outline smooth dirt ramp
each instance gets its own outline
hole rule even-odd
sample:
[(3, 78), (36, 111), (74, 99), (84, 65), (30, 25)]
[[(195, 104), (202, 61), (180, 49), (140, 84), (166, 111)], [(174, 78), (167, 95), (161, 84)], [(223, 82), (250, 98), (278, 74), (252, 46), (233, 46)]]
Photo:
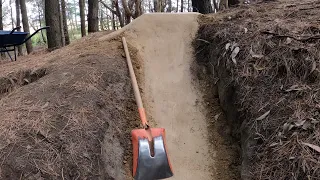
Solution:
[(142, 61), (144, 72), (139, 75), (143, 75), (139, 78), (144, 82), (141, 86), (149, 117), (157, 127), (162, 127), (166, 129), (167, 137), (167, 144), (170, 160), (173, 166), (174, 176), (172, 179), (187, 180), (210, 180), (214, 179), (212, 168), (214, 165), (214, 161), (209, 151), (207, 125), (204, 110), (197, 104), (202, 101), (202, 94), (194, 88), (192, 82), (191, 65), (193, 58), (192, 41), (198, 30), (198, 23), (197, 21), (199, 14), (195, 13), (189, 13), (187, 14), (147, 14), (137, 19), (131, 24), (118, 33), (124, 33), (130, 46), (138, 49), (139, 57)]

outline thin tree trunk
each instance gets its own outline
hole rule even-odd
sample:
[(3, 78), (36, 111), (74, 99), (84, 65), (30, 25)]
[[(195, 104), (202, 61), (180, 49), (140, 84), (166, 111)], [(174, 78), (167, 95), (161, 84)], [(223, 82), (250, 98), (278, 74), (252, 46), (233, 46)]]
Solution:
[[(2, 5), (3, 1), (1, 0), (0, 1), (0, 30), (3, 30), (3, 21), (2, 14), (3, 16)], [(1, 58), (5, 58), (5, 55), (2, 51), (1, 54)], [(1, 51), (1, 47), (0, 49)]]
[(171, 12), (172, 10), (172, 0), (168, 0), (168, 7), (167, 12)]
[(104, 27), (104, 25), (103, 12), (101, 8), (100, 13), (100, 28), (103, 32), (105, 30)]
[(88, 31), (89, 33), (96, 32), (99, 30), (98, 25), (98, 11), (99, 7), (98, 0), (88, 0)]
[(3, 4), (2, 0), (0, 0), (0, 30), (3, 30), (3, 22), (2, 13), (3, 15), (2, 8), (2, 2)]
[[(20, 11), (20, 4), (19, 0), (17, 0), (15, 1), (16, 7), (16, 25), (17, 27), (21, 26)], [(22, 46), (18, 46), (18, 56), (22, 56), (23, 54), (22, 50)], [(21, 29), (18, 29), (19, 32), (21, 32)]]
[(176, 12), (178, 12), (179, 8), (179, 0), (176, 1), (177, 5)]
[(75, 20), (75, 26), (77, 31), (78, 29), (77, 16), (77, 11), (76, 0), (74, 0), (73, 3), (74, 3), (74, 7), (75, 13), (74, 12)]
[(183, 12), (184, 10), (184, 3), (183, 2), (185, 1), (181, 0), (181, 8), (180, 12)]
[(131, 11), (128, 6), (127, 1), (128, 0), (122, 0), (122, 4), (124, 11), (123, 15), (124, 19), (125, 25), (129, 24), (131, 21), (131, 15), (132, 17)]
[(154, 0), (154, 12), (158, 12), (158, 0)]
[(123, 20), (119, 6), (118, 0), (114, 0), (116, 12), (118, 18), (119, 24), (120, 22), (120, 27), (124, 27), (124, 23)]
[(141, 0), (136, 0), (135, 5), (135, 17), (133, 18), (136, 18), (142, 15)]
[(59, 4), (59, 18), (60, 24), (61, 38), (62, 46), (63, 46), (67, 45), (65, 43), (65, 37), (63, 23), (62, 13), (61, 6), (61, 1)]
[[(22, 17), (22, 22), (24, 31), (29, 33), (30, 32), (29, 27), (27, 12), (27, 10), (25, 0), (20, 0), (20, 5)], [(33, 50), (32, 43), (31, 39), (27, 41), (26, 44), (27, 53), (30, 54)]]
[[(116, 14), (112, 13), (112, 26), (113, 30), (116, 30), (115, 19), (115, 15)], [(113, 9), (114, 7), (114, 3), (112, 3), (113, 5)]]
[(45, 0), (45, 15), (46, 25), (51, 27), (47, 30), (48, 47), (50, 51), (61, 47), (62, 46), (61, 37), (61, 30), (59, 18), (59, 0)]
[[(39, 20), (38, 18), (39, 22), (40, 28), (42, 27), (42, 18), (41, 20), (42, 15), (40, 5), (41, 4), (37, 3), (38, 11), (38, 16)], [(44, 43), (47, 43), (45, 38), (44, 35), (43, 31), (41, 31), (41, 35)]]
[(10, 10), (11, 22), (12, 29), (15, 28), (14, 23), (13, 15), (12, 4), (12, 0), (9, 1), (10, 6)]
[(110, 30), (110, 24), (109, 26), (110, 20), (110, 16), (109, 18), (108, 12), (106, 17), (107, 25), (107, 30)]
[(85, 5), (85, 1), (83, 0), (79, 0), (80, 17), (81, 23), (81, 33), (82, 37), (86, 36), (86, 32), (85, 17), (85, 11), (84, 9)]
[(68, 28), (66, 14), (66, 5), (65, 0), (61, 0), (61, 6), (62, 14), (63, 28), (64, 32), (65, 44), (68, 45), (70, 44), (70, 40), (68, 30)]

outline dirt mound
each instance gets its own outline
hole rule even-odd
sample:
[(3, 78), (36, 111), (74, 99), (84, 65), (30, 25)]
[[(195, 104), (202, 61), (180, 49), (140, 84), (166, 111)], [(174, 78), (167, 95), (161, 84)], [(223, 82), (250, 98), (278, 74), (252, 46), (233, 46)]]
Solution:
[(242, 172), (242, 178), (247, 179), (319, 179), (319, 139), (318, 135), (319, 129), (319, 99), (317, 95), (320, 86), (319, 81), (319, 62), (320, 56), (319, 52), (320, 44), (319, 1), (305, 0), (307, 1), (283, 1), (244, 6), (219, 13), (212, 17), (206, 16), (201, 19), (202, 23), (195, 41), (198, 63), (207, 67), (214, 82), (218, 83), (220, 99), (222, 106), (227, 113), (228, 119), (235, 129), (241, 130), (234, 133), (235, 137), (241, 135), (243, 167)]
[(32, 55), (18, 62), (2, 64), (1, 70), (2, 76), (0, 82), (1, 86), (0, 107), (1, 118), (0, 125), (0, 157), (1, 161), (0, 168), (1, 179), (123, 179), (130, 175), (129, 169), (124, 167), (130, 162), (130, 128), (138, 126), (131, 86), (127, 71), (125, 60), (121, 55), (122, 51), (122, 44), (116, 41), (110, 42), (95, 40), (104, 33), (98, 33), (85, 38), (67, 47), (43, 56)]

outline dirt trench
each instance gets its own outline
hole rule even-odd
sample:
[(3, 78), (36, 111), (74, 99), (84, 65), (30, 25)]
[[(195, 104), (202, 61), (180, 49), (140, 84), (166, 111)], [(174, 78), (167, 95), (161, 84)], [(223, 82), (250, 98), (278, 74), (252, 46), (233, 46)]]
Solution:
[[(202, 75), (203, 69), (195, 63), (192, 43), (198, 30), (198, 13), (174, 14), (161, 14), (146, 14), (136, 19), (129, 25), (114, 33), (102, 32), (91, 34), (65, 47), (49, 53), (27, 56), (14, 63), (0, 63), (0, 79), (4, 88), (0, 89), (0, 159), (0, 179), (114, 179), (119, 180), (132, 179), (132, 146), (129, 131), (139, 127), (138, 115), (120, 37), (125, 36), (128, 42), (148, 116), (153, 127), (162, 127), (166, 129), (169, 158), (173, 166), (174, 175), (172, 179), (185, 180), (220, 180), (239, 179), (237, 144), (229, 138), (230, 130), (226, 123), (226, 119), (220, 107), (219, 100), (215, 93), (215, 86)], [(43, 75), (36, 78), (32, 76), (38, 70), (45, 70)]]
[(214, 86), (208, 83), (210, 81), (201, 80), (197, 71), (201, 71), (194, 61), (194, 52), (191, 45), (198, 29), (198, 20), (199, 14), (195, 13), (187, 13), (183, 14), (150, 14), (144, 15), (122, 30), (101, 39), (111, 38), (120, 34), (126, 36), (132, 54), (138, 75), (140, 87), (143, 94), (148, 116), (153, 126), (166, 128), (167, 138), (168, 154), (173, 166), (174, 176), (172, 179), (190, 180), (197, 179), (205, 180), (220, 179), (238, 179), (239, 175), (238, 167), (236, 162), (238, 157), (233, 142), (228, 141), (230, 130), (225, 123), (225, 118), (219, 106), (218, 98), (214, 96)]

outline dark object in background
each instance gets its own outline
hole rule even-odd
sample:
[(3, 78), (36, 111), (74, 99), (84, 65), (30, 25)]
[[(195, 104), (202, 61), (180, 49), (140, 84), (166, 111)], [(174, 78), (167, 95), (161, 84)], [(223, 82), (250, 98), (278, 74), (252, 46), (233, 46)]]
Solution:
[(30, 33), (26, 32), (14, 32), (22, 27), (20, 27), (20, 26), (15, 28), (11, 31), (0, 31), (0, 52), (7, 52), (12, 62), (13, 60), (9, 52), (12, 51), (14, 51), (14, 61), (16, 61), (16, 47), (25, 43), (38, 32), (44, 29), (48, 29), (49, 27), (50, 26), (43, 27), (37, 30), (31, 35), (28, 37), (26, 36)]

